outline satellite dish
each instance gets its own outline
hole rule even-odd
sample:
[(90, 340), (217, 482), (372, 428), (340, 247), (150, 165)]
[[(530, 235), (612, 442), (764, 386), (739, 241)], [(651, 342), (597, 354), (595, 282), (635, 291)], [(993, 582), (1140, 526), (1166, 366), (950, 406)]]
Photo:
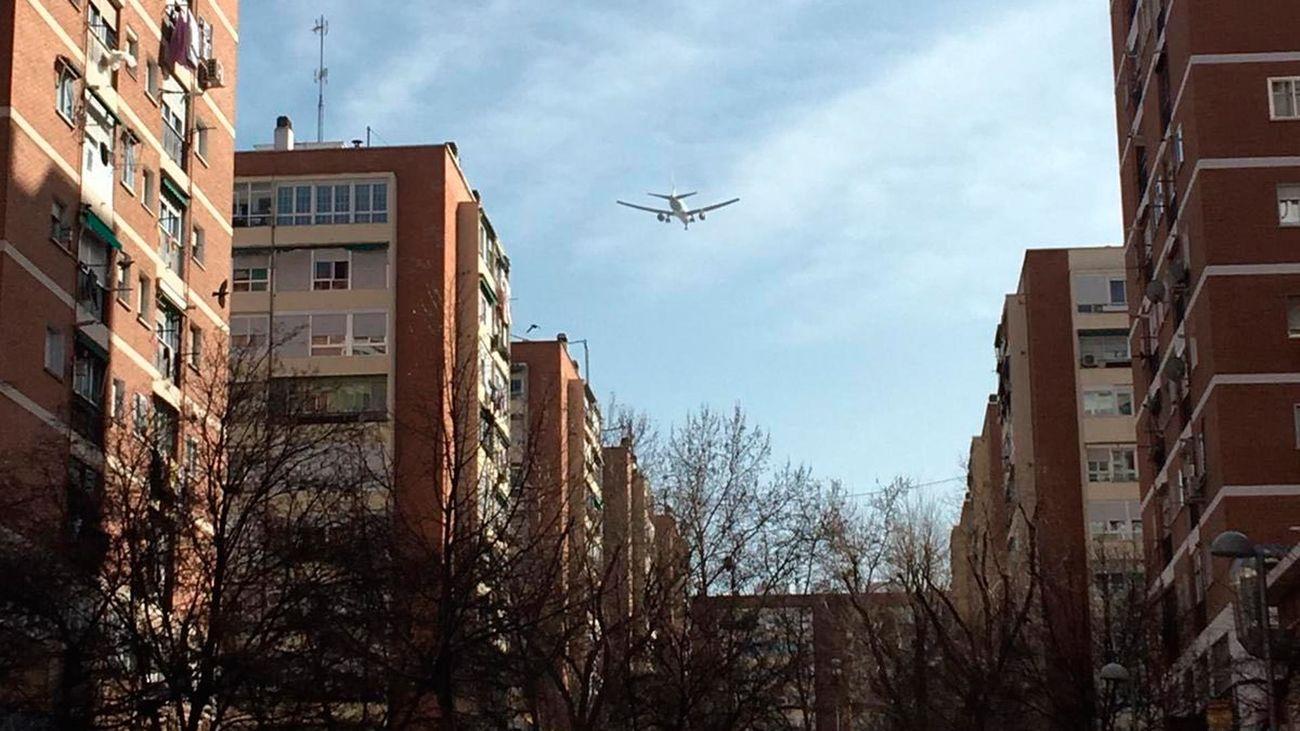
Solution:
[(1165, 299), (1166, 293), (1166, 288), (1163, 282), (1159, 280), (1153, 280), (1146, 286), (1145, 297), (1153, 302), (1161, 302)]

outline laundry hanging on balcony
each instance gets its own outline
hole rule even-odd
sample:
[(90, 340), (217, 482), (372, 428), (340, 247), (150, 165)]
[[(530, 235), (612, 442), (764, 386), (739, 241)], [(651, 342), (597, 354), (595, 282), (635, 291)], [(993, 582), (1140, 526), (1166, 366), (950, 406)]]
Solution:
[(171, 32), (164, 45), (164, 61), (171, 66), (183, 65), (193, 69), (198, 66), (201, 40), (199, 24), (189, 7), (180, 5), (170, 5), (167, 14)]

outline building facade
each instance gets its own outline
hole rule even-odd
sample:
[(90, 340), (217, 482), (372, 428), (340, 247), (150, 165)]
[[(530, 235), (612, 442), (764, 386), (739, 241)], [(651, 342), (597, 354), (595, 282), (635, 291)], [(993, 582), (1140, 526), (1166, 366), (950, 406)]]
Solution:
[(563, 333), (549, 341), (517, 341), (511, 345), (511, 396), (514, 482), (523, 492), (529, 540), (561, 562), (559, 591), (565, 591), (586, 573), (598, 573), (601, 567), (604, 461), (601, 439), (602, 422), (598, 403), (576, 360), (570, 356), (568, 338)]
[(1173, 713), (1193, 725), (1204, 721), (1207, 693), (1199, 693), (1213, 660), (1241, 654), (1233, 639), (1228, 562), (1210, 560), (1208, 545), (1224, 529), (1240, 530), (1261, 544), (1293, 544), (1291, 529), (1300, 519), (1300, 383), (1295, 366), (1300, 333), (1300, 262), (1295, 251), (1300, 230), (1300, 44), (1292, 30), (1300, 19), (1300, 5), (1279, 1), (1247, 5), (1167, 0), (1133, 0), (1111, 4), (1120, 169), (1129, 291), (1144, 534), (1150, 595), (1159, 607), (1162, 653), (1169, 675), (1181, 685)]
[(978, 592), (997, 592), (999, 577), (1038, 581), (1045, 631), (1039, 640), (1049, 668), (1060, 675), (1053, 703), (1061, 717), (1090, 718), (1092, 674), (1107, 644), (1096, 621), (1098, 603), (1109, 601), (1109, 588), (1136, 570), (1141, 541), (1133, 397), (1128, 342), (1126, 281), (1121, 249), (1110, 247), (1027, 251), (1016, 294), (1007, 295), (996, 339), (998, 389), (986, 408), (982, 433), (972, 441), (967, 494), (953, 543), (954, 585), (959, 607), (979, 606)]
[[(104, 577), (109, 529), (103, 514), (107, 478), (121, 484), (160, 486), (193, 467), (208, 387), (221, 380), (228, 326), (225, 303), (215, 294), (227, 273), (232, 235), (228, 215), (233, 165), (238, 9), (236, 0), (213, 0), (182, 5), (156, 0), (126, 3), (97, 0), (0, 3), (0, 420), (6, 427), (0, 435), (0, 532), (9, 547), (25, 545), (43, 560), (84, 571), (83, 577)], [(57, 695), (74, 683), (74, 662), (57, 659), (33, 677), (28, 712), (66, 718), (88, 711), (90, 700)], [(136, 435), (150, 439), (148, 465), (125, 461)], [(155, 567), (169, 575), (176, 558), (159, 550)], [(22, 688), (7, 684), (0, 696), (0, 709)], [(42, 683), (55, 689), (41, 708)]]
[(388, 429), (398, 509), (414, 528), (433, 530), (446, 509), (456, 509), (474, 522), (508, 496), (508, 394), (509, 262), (478, 198), (462, 172), (454, 143), (407, 147), (347, 147), (340, 143), (295, 143), (291, 121), (283, 116), (277, 123), (274, 143), (236, 156), (231, 326), (235, 348), (272, 353), (273, 389), (321, 419), (375, 420)]

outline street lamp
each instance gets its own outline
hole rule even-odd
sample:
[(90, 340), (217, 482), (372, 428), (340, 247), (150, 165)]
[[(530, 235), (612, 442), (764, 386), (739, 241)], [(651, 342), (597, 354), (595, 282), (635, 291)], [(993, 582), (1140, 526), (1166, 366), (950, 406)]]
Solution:
[(842, 699), (840, 695), (842, 691), (841, 687), (842, 669), (842, 660), (838, 657), (834, 657), (830, 659), (830, 664), (834, 680), (835, 696), (834, 721), (834, 731), (841, 731), (841, 707)]
[(1257, 586), (1257, 603), (1261, 626), (1265, 671), (1265, 691), (1268, 715), (1268, 731), (1277, 731), (1276, 711), (1274, 698), (1271, 623), (1267, 600), (1267, 575), (1265, 565), (1266, 550), (1252, 541), (1243, 533), (1236, 531), (1225, 531), (1216, 536), (1210, 547), (1211, 554), (1216, 557), (1236, 559), (1253, 559)]
[(1114, 727), (1116, 711), (1115, 695), (1117, 686), (1128, 683), (1130, 679), (1130, 674), (1126, 667), (1118, 663), (1110, 662), (1103, 666), (1099, 672), (1099, 677), (1105, 688), (1106, 694), (1106, 703), (1105, 714), (1103, 718), (1103, 730), (1108, 731)]

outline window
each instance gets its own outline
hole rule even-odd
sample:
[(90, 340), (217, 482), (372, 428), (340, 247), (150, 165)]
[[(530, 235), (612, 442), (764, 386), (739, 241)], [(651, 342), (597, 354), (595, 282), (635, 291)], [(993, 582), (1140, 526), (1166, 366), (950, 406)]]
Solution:
[(232, 275), (232, 289), (236, 292), (263, 292), (269, 290), (269, 256), (265, 254), (235, 254), (234, 259), (234, 267)]
[(1300, 119), (1300, 77), (1269, 78), (1270, 92), (1270, 111), (1272, 120)]
[(1296, 448), (1300, 450), (1300, 404), (1295, 404), (1293, 412), (1293, 416), (1295, 427), (1295, 433), (1296, 435), (1295, 440)]
[(163, 122), (161, 142), (165, 153), (184, 170), (186, 167), (185, 151), (186, 151), (184, 134), (188, 111), (187, 107), (188, 101), (179, 84), (170, 75), (164, 84), (164, 92), (161, 107), (161, 114)]
[(1132, 482), (1137, 480), (1136, 449), (1130, 446), (1118, 446), (1114, 447), (1087, 447), (1087, 465), (1088, 479), (1089, 483), (1114, 482)]
[(45, 338), (44, 361), (45, 370), (62, 381), (65, 361), (65, 352), (64, 337), (61, 330), (47, 325)]
[(196, 326), (189, 327), (189, 345), (186, 359), (189, 364), (196, 369), (201, 367), (202, 363), (203, 349), (203, 337), (202, 330)]
[(335, 290), (348, 289), (350, 281), (349, 276), (350, 253), (345, 250), (322, 250), (313, 252), (313, 290)]
[(156, 102), (160, 96), (161, 72), (160, 66), (156, 60), (150, 58), (147, 63), (146, 70), (146, 93)]
[(366, 223), (387, 223), (387, 183), (370, 181), (362, 182), (348, 182), (332, 183), (296, 183), (277, 186), (275, 190), (275, 212), (277, 225), (292, 225)]
[(232, 220), (234, 227), (244, 227), (265, 226), (270, 224), (273, 207), (272, 202), (272, 188), (269, 182), (259, 183), (236, 183), (233, 198), (234, 210)]
[(116, 18), (109, 18), (103, 15), (94, 3), (89, 3), (87, 13), (88, 23), (92, 37), (96, 38), (105, 48), (110, 50), (118, 48), (118, 38), (116, 28)]
[(387, 375), (366, 376), (313, 377), (299, 378), (278, 378), (272, 381), (273, 407), (283, 416), (294, 416), (306, 421), (329, 421), (342, 419), (379, 420), (387, 418)]
[(139, 317), (144, 318), (149, 314), (151, 306), (151, 280), (147, 275), (141, 274), (138, 281), (137, 313)]
[(122, 156), (121, 183), (134, 194), (136, 189), (136, 170), (138, 155), (138, 141), (134, 134), (125, 130), (122, 135)]
[(155, 366), (164, 379), (173, 382), (178, 381), (181, 360), (182, 332), (182, 318), (179, 310), (164, 297), (159, 297), (155, 311), (155, 335), (157, 343), (155, 357)]
[(230, 343), (232, 350), (237, 353), (242, 351), (256, 352), (265, 348), (268, 342), (269, 328), (269, 318), (265, 315), (235, 315), (230, 318)]
[(1175, 168), (1180, 168), (1185, 161), (1185, 152), (1184, 135), (1182, 125), (1179, 125), (1174, 132), (1172, 138), (1172, 158)]
[(65, 248), (69, 248), (71, 243), (71, 228), (67, 223), (67, 208), (65, 204), (56, 199), (51, 202), (51, 230), (50, 235), (51, 239)]
[(132, 262), (128, 259), (123, 258), (116, 264), (116, 279), (115, 283), (116, 297), (118, 301), (124, 304), (128, 304), (128, 295), (130, 291), (129, 286)]
[(202, 264), (204, 260), (206, 239), (204, 230), (197, 226), (192, 227), (192, 238), (190, 248), (191, 257), (197, 264)]
[(1086, 367), (1105, 367), (1127, 365), (1131, 362), (1128, 333), (1122, 330), (1080, 331), (1080, 346), (1081, 366)]
[(210, 22), (202, 18), (198, 19), (200, 43), (199, 55), (201, 59), (210, 59), (214, 57), (214, 27)]
[(196, 151), (199, 156), (205, 159), (209, 156), (209, 132), (210, 128), (201, 118), (196, 121), (195, 135), (196, 139)]
[(387, 354), (387, 313), (356, 313), (351, 315), (351, 354), (358, 356)]
[(133, 396), (133, 425), (135, 433), (140, 436), (145, 436), (149, 429), (150, 424), (148, 403), (143, 394), (135, 393)]
[(183, 225), (183, 216), (181, 210), (168, 195), (160, 196), (159, 207), (159, 220), (160, 252), (169, 269), (179, 275), (183, 273), (184, 258)]
[(154, 202), (154, 173), (150, 170), (146, 169), (142, 171), (142, 186), (141, 201), (143, 205), (151, 211), (153, 210)]
[(106, 362), (96, 354), (78, 342), (75, 349), (73, 380), (73, 390), (76, 395), (98, 408), (102, 398), (104, 382), (107, 368)]
[(126, 417), (126, 390), (124, 381), (120, 379), (113, 379), (112, 386), (110, 409), (110, 417), (116, 424), (122, 424)]
[(134, 79), (136, 76), (136, 66), (139, 60), (139, 40), (137, 34), (128, 28), (126, 32), (126, 40), (125, 49), (131, 62), (125, 65), (128, 72)]
[(1114, 307), (1120, 307), (1127, 304), (1126, 287), (1126, 283), (1124, 279), (1120, 278), (1113, 278), (1109, 280), (1110, 305)]
[(1084, 406), (1085, 414), (1091, 416), (1133, 416), (1133, 389), (1129, 386), (1117, 386), (1109, 388), (1086, 389), (1084, 393)]
[(1280, 185), (1277, 190), (1279, 224), (1285, 226), (1293, 226), (1300, 225), (1300, 185)]
[(1075, 278), (1075, 293), (1078, 301), (1077, 308), (1080, 313), (1087, 313), (1123, 311), (1127, 303), (1125, 278), (1119, 275), (1106, 275), (1083, 275)]
[(67, 122), (72, 123), (75, 112), (76, 97), (75, 86), (76, 74), (69, 66), (64, 65), (59, 69), (56, 85), (56, 108), (58, 112)]
[(311, 316), (311, 344), (310, 355), (315, 356), (339, 356), (345, 354), (346, 347), (348, 316), (344, 314), (319, 314)]

